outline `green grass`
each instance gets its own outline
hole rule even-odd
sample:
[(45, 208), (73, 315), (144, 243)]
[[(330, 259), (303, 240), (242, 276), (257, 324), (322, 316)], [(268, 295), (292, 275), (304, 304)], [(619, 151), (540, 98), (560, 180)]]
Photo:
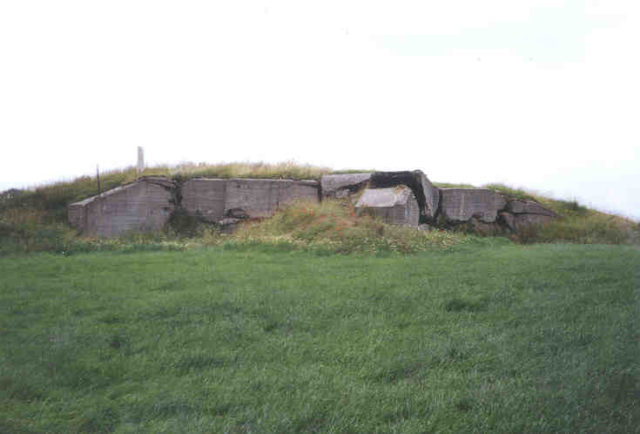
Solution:
[[(98, 193), (95, 177), (82, 177), (38, 187), (33, 190), (11, 190), (0, 193), (0, 256), (15, 252), (95, 250), (96, 242), (79, 239), (67, 222), (67, 208), (69, 204)], [(406, 252), (424, 250), (435, 244), (449, 245), (458, 242), (458, 235), (448, 234), (417, 235), (405, 229), (385, 228), (383, 237), (377, 231), (383, 226), (364, 219), (344, 226), (338, 220), (322, 222), (298, 231), (275, 224), (264, 224), (242, 239), (242, 243), (253, 237), (253, 242), (285, 243), (315, 247), (340, 252), (388, 250)], [(525, 243), (550, 242), (626, 244), (640, 242), (640, 223), (618, 216), (592, 210), (574, 201), (555, 200), (536, 193), (499, 184), (489, 184), (484, 187), (516, 199), (536, 200), (559, 215), (560, 219), (545, 227), (532, 227), (511, 235), (513, 241)], [(178, 180), (196, 177), (320, 179), (323, 174), (361, 172), (357, 170), (333, 172), (328, 168), (286, 162), (277, 164), (254, 163), (187, 164), (176, 166), (158, 166), (145, 169), (144, 176), (163, 176)], [(101, 173), (101, 186), (104, 191), (135, 180), (137, 175), (133, 167)], [(183, 242), (185, 236), (194, 237), (199, 232), (195, 225), (188, 225), (188, 233), (177, 233), (175, 226), (163, 234), (154, 235), (154, 240), (160, 239), (165, 244), (197, 245), (203, 242)], [(468, 184), (434, 183), (440, 188), (474, 188)], [(99, 250), (113, 248), (113, 244), (98, 241)], [(280, 223), (290, 217), (285, 210), (285, 217), (278, 217)], [(127, 249), (139, 249), (136, 241), (135, 246), (129, 245)]]
[(386, 224), (380, 220), (369, 215), (357, 213), (355, 207), (348, 201), (326, 200), (320, 203), (308, 202), (299, 202), (284, 209), (271, 218), (257, 223), (242, 226), (231, 238), (233, 242), (254, 242), (258, 243), (273, 242), (288, 243), (295, 247), (310, 249), (321, 249), (336, 253), (366, 253), (377, 254), (385, 252), (414, 253), (425, 250), (446, 248), (468, 241), (468, 237), (463, 234), (443, 231), (420, 232), (414, 228), (403, 227)]
[(325, 255), (277, 249), (266, 245), (251, 248), (223, 247), (172, 252), (94, 253), (68, 256), (45, 254), (0, 257), (0, 432), (612, 432), (638, 432), (640, 418), (640, 249), (630, 246), (504, 245), (491, 248), (465, 243), (449, 249), (410, 255)]

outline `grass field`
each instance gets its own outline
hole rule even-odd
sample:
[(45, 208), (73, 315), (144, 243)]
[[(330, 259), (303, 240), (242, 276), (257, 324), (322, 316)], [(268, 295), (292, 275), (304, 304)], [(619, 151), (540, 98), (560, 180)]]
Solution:
[(524, 432), (640, 432), (640, 251), (637, 246), (507, 245), (488, 247), (466, 245), (414, 255), (325, 255), (264, 247), (193, 249), (182, 251), (88, 253), (68, 256), (46, 254), (0, 257), (0, 432)]

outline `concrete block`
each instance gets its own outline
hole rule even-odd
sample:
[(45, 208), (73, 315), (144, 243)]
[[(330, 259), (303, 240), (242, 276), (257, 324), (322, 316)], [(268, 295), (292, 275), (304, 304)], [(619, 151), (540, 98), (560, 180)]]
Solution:
[(383, 172), (375, 172), (370, 179), (370, 188), (388, 188), (400, 185), (406, 185), (412, 190), (420, 208), (420, 214), (423, 220), (427, 222), (433, 222), (437, 213), (440, 197), (439, 190), (433, 186), (425, 174), (418, 169), (413, 171)]
[(369, 212), (380, 217), (386, 222), (391, 224), (418, 227), (420, 216), (420, 210), (415, 196), (410, 188), (404, 185), (400, 185), (392, 188), (366, 189), (356, 204), (356, 208), (359, 212), (364, 211)]
[(337, 174), (323, 175), (321, 179), (321, 189), (323, 197), (332, 198), (343, 198), (348, 196), (365, 188), (372, 174), (373, 173), (351, 173), (347, 174)]
[(505, 199), (499, 194), (487, 189), (445, 188), (441, 190), (441, 202), (442, 216), (447, 222), (452, 223), (464, 222), (468, 221), (473, 217), (484, 223), (491, 223), (496, 221), (498, 212), (504, 208), (506, 204)]
[(544, 207), (536, 201), (530, 200), (512, 200), (506, 205), (506, 210), (514, 214), (532, 214), (545, 215), (553, 217), (557, 217), (557, 214), (551, 210)]

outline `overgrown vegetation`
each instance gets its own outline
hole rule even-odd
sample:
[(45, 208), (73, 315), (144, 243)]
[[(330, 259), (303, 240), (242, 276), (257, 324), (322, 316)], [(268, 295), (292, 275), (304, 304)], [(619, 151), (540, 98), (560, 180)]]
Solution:
[[(243, 227), (235, 237), (225, 237), (196, 223), (191, 219), (177, 212), (173, 217), (169, 230), (162, 234), (126, 237), (122, 240), (95, 240), (79, 239), (67, 222), (67, 208), (70, 203), (98, 194), (96, 177), (82, 177), (76, 179), (38, 187), (33, 190), (10, 190), (0, 193), (0, 254), (36, 251), (74, 252), (118, 248), (126, 245), (128, 249), (169, 248), (207, 244), (231, 243), (242, 244), (268, 243), (307, 249), (315, 248), (336, 252), (391, 251), (414, 252), (439, 246), (447, 246), (461, 242), (462, 235), (439, 231), (427, 233), (385, 225), (366, 216), (355, 216), (352, 208), (330, 203), (317, 206), (305, 204), (285, 210), (269, 221)], [(609, 244), (632, 243), (638, 242), (640, 229), (637, 222), (588, 209), (574, 201), (557, 200), (544, 197), (535, 193), (498, 184), (490, 184), (485, 187), (517, 199), (536, 200), (562, 217), (547, 226), (531, 227), (511, 236), (514, 241), (527, 243), (542, 242), (602, 243)], [(230, 177), (318, 179), (331, 169), (287, 162), (276, 164), (253, 163), (201, 164), (188, 164), (147, 168), (142, 176), (164, 176), (180, 181), (195, 177)], [(105, 191), (135, 180), (137, 175), (134, 168), (101, 173), (101, 190)], [(441, 188), (473, 188), (468, 184), (434, 183)]]
[(513, 198), (537, 201), (545, 207), (555, 212), (559, 218), (547, 224), (530, 226), (518, 231), (514, 238), (517, 242), (530, 243), (540, 242), (544, 243), (555, 242), (564, 242), (584, 244), (621, 244), (638, 243), (640, 239), (640, 223), (623, 217), (602, 212), (587, 208), (576, 201), (557, 200), (542, 196), (536, 193), (510, 187), (499, 184), (490, 184), (483, 187), (488, 188)]
[(457, 432), (636, 432), (640, 423), (640, 335), (640, 301), (637, 296), (640, 250), (629, 246), (506, 245), (490, 248), (468, 244), (445, 251), (435, 250), (414, 255), (322, 255), (261, 245), (246, 249), (240, 246), (172, 252), (94, 253), (65, 257), (49, 253), (0, 259), (0, 432), (167, 432)]
[(518, 234), (520, 241), (525, 243), (540, 242), (564, 242), (584, 244), (627, 244), (640, 242), (640, 228), (638, 224), (616, 216), (592, 212), (584, 215), (578, 215), (568, 216), (551, 222), (545, 225), (532, 226), (521, 230)]
[(368, 215), (357, 215), (351, 203), (340, 201), (325, 201), (321, 203), (305, 202), (292, 204), (276, 214), (273, 218), (243, 223), (233, 234), (221, 233), (217, 227), (200, 223), (192, 217), (181, 214), (172, 215), (170, 230), (164, 232), (133, 234), (118, 238), (109, 239), (77, 237), (74, 231), (61, 224), (42, 225), (38, 217), (20, 213), (16, 214), (27, 221), (11, 220), (11, 224), (0, 235), (0, 255), (22, 252), (51, 251), (67, 255), (82, 252), (120, 250), (133, 251), (144, 250), (183, 249), (205, 246), (242, 247), (266, 245), (282, 250), (306, 250), (329, 253), (412, 253), (433, 249), (445, 249), (462, 243), (473, 242), (472, 237), (463, 234), (444, 231), (423, 232), (414, 229), (389, 225)]
[(299, 203), (288, 207), (271, 218), (258, 223), (242, 226), (234, 236), (239, 242), (287, 242), (305, 247), (320, 247), (339, 253), (369, 252), (373, 253), (386, 252), (413, 253), (434, 248), (446, 248), (465, 241), (465, 235), (441, 231), (424, 232), (411, 228), (389, 225), (368, 215), (358, 215), (352, 204), (338, 201), (324, 201), (320, 203)]

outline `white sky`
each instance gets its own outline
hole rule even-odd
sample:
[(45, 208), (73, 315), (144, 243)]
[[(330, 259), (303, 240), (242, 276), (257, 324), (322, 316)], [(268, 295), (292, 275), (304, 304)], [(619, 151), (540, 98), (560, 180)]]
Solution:
[(395, 170), (423, 169), (432, 181), (477, 183), (504, 182), (640, 219), (640, 2), (636, 0), (593, 0), (301, 1), (55, 1), (1, 0), (0, 9), (0, 190), (95, 173), (96, 163), (104, 170), (136, 164), (136, 146), (144, 146), (147, 163), (258, 161), (275, 162), (289, 160), (332, 167)]

